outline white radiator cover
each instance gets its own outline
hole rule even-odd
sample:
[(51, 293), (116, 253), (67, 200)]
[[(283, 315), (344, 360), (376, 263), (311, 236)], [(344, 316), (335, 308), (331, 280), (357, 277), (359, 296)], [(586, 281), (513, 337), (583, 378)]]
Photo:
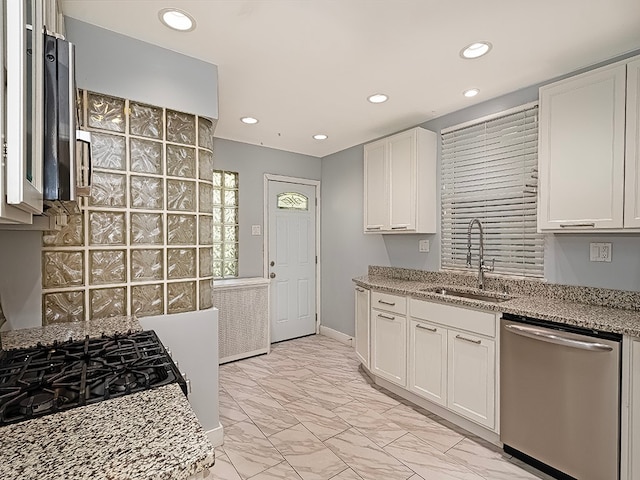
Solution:
[(213, 296), (213, 302), (219, 313), (219, 364), (270, 352), (269, 290), (270, 280), (260, 277), (250, 278), (219, 280), (214, 281)]

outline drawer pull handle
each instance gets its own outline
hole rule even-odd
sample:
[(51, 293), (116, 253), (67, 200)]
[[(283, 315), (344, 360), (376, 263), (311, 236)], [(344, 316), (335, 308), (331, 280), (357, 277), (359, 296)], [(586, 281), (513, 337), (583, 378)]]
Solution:
[(359, 292), (364, 292), (364, 289), (358, 287), (355, 289)]
[(437, 332), (437, 328), (433, 328), (429, 327), (419, 324), (416, 324), (417, 328), (418, 328), (432, 332)]
[(589, 223), (584, 223), (564, 224), (560, 224), (560, 227), (563, 228), (582, 227), (595, 227), (595, 223), (593, 222)]
[(477, 344), (481, 344), (481, 340), (475, 340), (464, 337), (460, 335), (456, 335), (456, 338), (470, 343)]
[(395, 317), (393, 316), (389, 316), (382, 314), (378, 314), (378, 318), (379, 317), (390, 320), (395, 320)]
[(381, 230), (382, 226), (382, 225), (378, 226), (367, 226), (367, 230)]
[(391, 227), (393, 231), (394, 230), (399, 230), (408, 229), (408, 225), (405, 225), (401, 226), (395, 226)]
[(391, 306), (395, 306), (395, 302), (389, 302), (382, 300), (378, 300), (378, 304), (379, 303)]

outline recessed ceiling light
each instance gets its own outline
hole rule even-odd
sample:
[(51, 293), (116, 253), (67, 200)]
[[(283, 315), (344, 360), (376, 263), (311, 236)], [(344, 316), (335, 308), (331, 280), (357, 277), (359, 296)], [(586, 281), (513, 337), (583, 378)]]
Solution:
[(253, 117), (243, 117), (240, 119), (243, 123), (248, 124), (254, 124), (258, 123), (258, 119), (257, 119)]
[(473, 89), (469, 89), (463, 92), (463, 95), (468, 98), (474, 97), (475, 96), (480, 92), (479, 89), (475, 88), (471, 88)]
[(460, 57), (467, 59), (473, 59), (478, 58), (486, 54), (490, 51), (492, 47), (491, 43), (487, 42), (477, 42), (469, 45), (463, 48), (460, 52)]
[(313, 138), (317, 140), (325, 140), (329, 137), (325, 134), (315, 134), (317, 135), (313, 135)]
[(388, 100), (388, 96), (384, 94), (380, 93), (378, 93), (368, 97), (368, 101), (372, 103), (382, 103)]
[(161, 9), (159, 13), (159, 17), (163, 24), (172, 29), (180, 31), (191, 31), (195, 29), (195, 19), (189, 14), (182, 10), (174, 8)]

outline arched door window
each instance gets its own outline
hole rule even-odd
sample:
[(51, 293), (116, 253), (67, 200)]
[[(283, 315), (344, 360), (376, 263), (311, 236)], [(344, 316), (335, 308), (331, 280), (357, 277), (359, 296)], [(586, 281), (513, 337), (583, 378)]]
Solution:
[(281, 209), (296, 210), (300, 210), (309, 211), (309, 199), (304, 195), (299, 193), (291, 192), (285, 192), (277, 195), (277, 208)]

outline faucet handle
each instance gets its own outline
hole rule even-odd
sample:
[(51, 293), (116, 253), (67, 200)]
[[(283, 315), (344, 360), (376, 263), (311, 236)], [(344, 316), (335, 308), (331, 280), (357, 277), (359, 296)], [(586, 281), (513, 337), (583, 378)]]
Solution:
[(492, 272), (494, 271), (495, 265), (495, 258), (491, 259), (491, 266), (489, 267), (484, 267), (487, 271)]
[(466, 265), (467, 267), (471, 267), (471, 253), (470, 250), (467, 254), (466, 259)]

